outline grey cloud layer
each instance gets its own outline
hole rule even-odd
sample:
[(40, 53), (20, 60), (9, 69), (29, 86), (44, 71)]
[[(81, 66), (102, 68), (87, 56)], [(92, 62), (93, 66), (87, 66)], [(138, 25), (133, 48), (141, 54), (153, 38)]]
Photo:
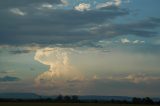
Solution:
[(15, 8), (19, 7), (17, 8), (27, 6), (39, 3), (45, 3), (45, 2), (57, 4), (61, 3), (61, 1), (59, 0), (15, 0), (17, 1), (11, 0), (1, 0), (0, 7), (0, 9), (7, 9), (11, 8)]
[(99, 40), (100, 36), (99, 35), (93, 36), (92, 37), (93, 34), (88, 31), (82, 31), (79, 29), (95, 25), (100, 24), (114, 18), (120, 16), (125, 15), (127, 14), (126, 10), (118, 10), (118, 8), (115, 12), (115, 10), (110, 11), (104, 10), (103, 11), (97, 10), (89, 11), (85, 12), (81, 12), (73, 10), (55, 10), (48, 13), (36, 14), (30, 14), (26, 16), (22, 17), (18, 16), (14, 16), (13, 14), (9, 14), (3, 13), (3, 15), (0, 22), (1, 28), (0, 32), (1, 36), (1, 41), (0, 39), (1, 44), (17, 44), (38, 43), (69, 43), (77, 41), (92, 39), (93, 40), (98, 38)]
[(16, 77), (10, 76), (3, 76), (5, 77), (0, 77), (0, 82), (6, 82), (15, 81), (19, 81), (20, 79)]
[(98, 28), (98, 26), (96, 29), (92, 30), (98, 34), (106, 34), (111, 36), (126, 35), (134, 35), (144, 37), (153, 37), (158, 35), (158, 32), (154, 31), (153, 29), (154, 29), (160, 26), (160, 18), (148, 18), (148, 19), (136, 22), (132, 22), (124, 24), (113, 24), (106, 26), (105, 25)]
[[(88, 41), (87, 43), (92, 46), (92, 42), (98, 41), (98, 40), (110, 38), (122, 35), (126, 35), (130, 34), (144, 37), (153, 36), (159, 34), (151, 29), (159, 27), (160, 23), (159, 18), (151, 18), (146, 21), (136, 23), (120, 24), (113, 24), (112, 21), (116, 18), (121, 16), (129, 15), (129, 11), (127, 9), (123, 9), (119, 7), (111, 6), (106, 8), (98, 9), (87, 11), (82, 12), (74, 10), (57, 9), (53, 10), (39, 10), (30, 5), (45, 3), (41, 0), (38, 1), (34, 0), (32, 2), (25, 0), (20, 0), (16, 3), (10, 0), (5, 0), (7, 1), (2, 1), (0, 11), (1, 16), (0, 17), (0, 44), (6, 44), (17, 45), (34, 43), (43, 44), (68, 44), (80, 42), (83, 44), (82, 42)], [(24, 16), (19, 16), (10, 12), (9, 9), (13, 8), (18, 8), (23, 11), (28, 14)], [(60, 0), (54, 0), (54, 2), (51, 0), (46, 0), (45, 2), (60, 3)]]

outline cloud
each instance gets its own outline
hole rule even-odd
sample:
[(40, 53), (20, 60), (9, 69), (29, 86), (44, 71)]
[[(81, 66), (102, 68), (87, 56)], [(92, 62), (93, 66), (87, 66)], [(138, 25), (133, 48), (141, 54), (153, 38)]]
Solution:
[(107, 77), (108, 80), (112, 80), (125, 82), (129, 82), (137, 84), (140, 83), (151, 83), (155, 81), (159, 81), (160, 79), (160, 77), (154, 76), (148, 76), (144, 74), (140, 74), (142, 73), (138, 74), (130, 74), (126, 76), (116, 77), (118, 76), (114, 77), (113, 76)]
[(99, 9), (111, 7), (116, 7), (114, 6), (119, 7), (120, 6), (122, 1), (120, 0), (111, 0), (113, 1), (108, 1), (104, 3), (98, 3), (96, 6), (97, 9)]
[[(58, 10), (63, 9), (67, 7), (67, 4), (62, 4), (64, 3), (60, 4), (55, 4), (51, 3), (53, 4), (49, 3), (46, 2), (46, 3), (39, 4), (34, 6), (37, 10), (41, 10), (36, 12), (38, 12), (44, 14), (46, 14), (48, 11), (48, 13), (54, 11), (54, 10)], [(31, 8), (32, 8), (32, 7), (31, 6)]]
[(140, 44), (145, 43), (145, 41), (135, 40), (134, 39), (133, 44)]
[[(143, 96), (141, 95), (146, 96), (156, 96), (160, 95), (158, 93), (160, 88), (159, 84), (159, 80), (152, 80), (152, 82), (148, 83), (140, 82), (142, 83), (135, 83), (130, 81), (114, 80), (98, 79), (100, 80), (93, 80), (92, 82), (85, 93), (86, 94), (103, 95), (125, 95), (134, 96), (132, 97), (137, 96)], [(118, 76), (113, 77), (115, 78)]]
[(11, 50), (13, 51), (8, 51), (12, 54), (18, 54), (29, 53), (32, 51), (28, 50)]
[(62, 3), (61, 0), (44, 0), (46, 1), (42, 0), (37, 0), (39, 1), (35, 0), (30, 1), (28, 0), (17, 0), (16, 2), (12, 0), (1, 0), (0, 7), (0, 9), (13, 8), (26, 7), (26, 6), (35, 5), (40, 3), (40, 4), (45, 2), (53, 4), (58, 4)]
[(44, 5), (43, 3), (39, 9), (53, 9), (53, 5), (48, 3), (44, 3)]
[(84, 11), (90, 10), (90, 4), (82, 3), (78, 4), (80, 5), (75, 6), (75, 10), (83, 12)]
[[(102, 38), (103, 37), (99, 34), (101, 36), (93, 36), (91, 35), (95, 35), (86, 29), (88, 29), (92, 26), (106, 22), (111, 20), (119, 16), (123, 16), (128, 14), (127, 10), (115, 9), (109, 11), (105, 10), (101, 11), (94, 10), (82, 12), (73, 10), (56, 10), (45, 13), (36, 9), (29, 8), (29, 7), (24, 10), (31, 15), (27, 15), (24, 17), (20, 17), (16, 18), (10, 14), (3, 13), (0, 22), (4, 24), (1, 26), (3, 24), (0, 24), (1, 29), (0, 32), (2, 36), (1, 37), (0, 42), (2, 44), (13, 44), (11, 45), (26, 44), (34, 43), (43, 44), (61, 44), (72, 43), (90, 39), (93, 40)], [(13, 24), (8, 24), (11, 23)]]
[[(150, 18), (145, 20), (125, 23), (112, 23), (116, 18), (125, 16), (129, 15), (131, 11), (126, 8), (125, 9), (120, 7), (115, 6), (115, 0), (113, 5), (111, 7), (100, 9), (93, 9), (92, 3), (85, 2), (84, 4), (90, 4), (89, 11), (86, 11), (87, 8), (82, 8), (80, 11), (75, 10), (75, 8), (61, 8), (53, 10), (48, 8), (55, 8), (54, 5), (60, 5), (50, 1), (41, 2), (43, 1), (39, 2), (34, 1), (33, 3), (29, 2), (26, 3), (19, 1), (23, 4), (19, 5), (12, 5), (6, 8), (4, 8), (0, 11), (1, 15), (0, 26), (0, 45), (23, 45), (30, 44), (34, 43), (42, 45), (52, 45), (75, 46), (92, 46), (96, 47), (96, 43), (101, 40), (105, 40), (110, 38), (114, 38), (119, 36), (126, 35), (145, 37), (150, 37), (157, 36), (158, 32), (154, 30), (159, 27), (159, 18)], [(8, 14), (8, 9), (19, 8), (22, 12), (24, 11), (29, 15), (25, 15), (25, 17), (17, 17), (9, 12)], [(38, 10), (37, 7), (43, 7), (46, 11)], [(79, 2), (75, 6), (81, 7)], [(82, 7), (83, 7), (83, 3), (81, 3)], [(117, 4), (119, 3), (117, 0)]]
[(134, 83), (139, 83), (143, 82), (148, 83), (154, 81), (159, 81), (160, 79), (160, 77), (148, 76), (147, 76), (144, 74), (131, 74), (127, 76), (123, 79), (125, 79), (128, 80)]
[(113, 2), (108, 2), (104, 3), (100, 3), (96, 5), (96, 8), (99, 9), (109, 7), (113, 5)]
[(121, 43), (126, 44), (131, 43), (129, 42), (131, 41), (126, 38), (122, 38), (121, 41)]
[(17, 81), (21, 80), (17, 77), (9, 76), (3, 76), (5, 77), (0, 77), (0, 82), (7, 82)]
[(158, 77), (152, 77), (146, 76), (143, 74), (137, 74), (139, 75), (133, 74), (129, 74), (131, 75), (126, 76), (124, 79), (128, 80), (134, 83), (146, 82), (146, 83), (150, 81), (156, 80), (160, 80), (160, 78)]
[(105, 34), (110, 36), (111, 37), (126, 35), (131, 35), (143, 37), (151, 37), (158, 36), (158, 32), (154, 31), (154, 29), (158, 28), (160, 26), (160, 22), (159, 18), (150, 18), (142, 21), (132, 22), (124, 24), (114, 24), (102, 25), (94, 29), (92, 29), (92, 33), (93, 32), (97, 34)]
[(65, 48), (44, 48), (37, 50), (37, 51), (34, 58), (37, 61), (45, 65), (49, 66), (49, 70), (37, 76), (36, 80), (36, 84), (37, 86), (48, 87), (59, 87), (70, 86), (66, 83), (65, 82), (69, 80), (73, 80), (78, 78), (78, 79), (82, 77), (80, 73), (69, 63), (69, 58), (68, 53), (72, 50)]
[(9, 70), (7, 71), (0, 71), (1, 74), (14, 74), (15, 72), (16, 71)]
[(14, 55), (19, 54), (24, 54), (33, 52), (37, 52), (35, 51), (41, 48), (41, 46), (40, 45), (34, 44), (30, 44), (28, 45), (18, 46), (16, 46), (12, 45), (14, 46), (10, 45), (1, 45), (1, 47), (0, 48), (5, 49), (7, 50), (5, 51), (7, 51), (11, 54), (16, 54)]
[(93, 78), (93, 80), (99, 80), (101, 78), (97, 77), (97, 75), (94, 75)]
[(142, 40), (132, 40), (134, 41), (127, 39), (129, 38), (123, 38), (120, 40), (122, 44), (144, 44), (146, 42)]
[(114, 0), (116, 6), (119, 6), (120, 5), (122, 1), (120, 0)]
[(67, 0), (61, 0), (61, 1), (64, 5), (68, 5), (69, 4)]
[(11, 46), (9, 45), (0, 45), (0, 49), (10, 48), (9, 47)]
[(10, 13), (11, 12), (14, 14), (21, 16), (25, 16), (27, 13), (24, 12), (18, 8), (14, 8), (10, 9)]

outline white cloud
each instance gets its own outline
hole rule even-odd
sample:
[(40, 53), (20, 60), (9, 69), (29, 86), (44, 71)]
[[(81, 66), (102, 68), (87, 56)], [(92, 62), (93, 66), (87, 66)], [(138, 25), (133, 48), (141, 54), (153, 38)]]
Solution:
[(48, 3), (44, 3), (40, 5), (37, 7), (37, 9), (42, 10), (47, 10), (45, 9), (51, 10), (49, 9), (54, 9), (54, 6), (52, 4)]
[(131, 41), (130, 40), (126, 38), (122, 38), (121, 41), (121, 43), (126, 44), (130, 43)]
[(114, 0), (114, 4), (117, 6), (121, 6), (120, 5), (122, 1), (120, 0)]
[(99, 9), (107, 7), (116, 6), (120, 6), (122, 2), (121, 0), (110, 0), (112, 1), (108, 1), (104, 3), (98, 3), (96, 6), (97, 9)]
[(131, 82), (136, 84), (141, 83), (149, 83), (153, 81), (159, 81), (160, 79), (160, 77), (152, 76), (147, 76), (144, 74), (140, 74), (142, 73), (138, 74), (130, 74), (126, 76), (120, 76), (122, 77), (114, 76), (110, 76), (106, 78), (109, 80), (120, 81)]
[(42, 4), (42, 8), (52, 9), (53, 7), (53, 5), (48, 3), (44, 4)]
[(145, 41), (135, 40), (134, 39), (133, 44), (138, 44), (145, 43)]
[(9, 10), (11, 11), (9, 12), (13, 12), (12, 13), (20, 16), (24, 16), (28, 13), (24, 12), (18, 8), (13, 8)]
[(140, 41), (140, 43), (145, 43), (145, 41)]
[(113, 2), (107, 2), (105, 3), (100, 3), (96, 5), (97, 10), (98, 9), (106, 7), (109, 7), (113, 5)]
[(76, 9), (74, 10), (81, 11), (82, 11), (82, 12), (86, 10), (86, 11), (89, 10), (90, 10), (90, 4), (82, 3), (74, 7)]
[(64, 83), (68, 80), (72, 80), (76, 78), (81, 78), (82, 76), (69, 62), (69, 58), (68, 53), (72, 50), (65, 48), (44, 48), (37, 50), (37, 51), (34, 58), (37, 61), (45, 65), (49, 66), (49, 70), (39, 75), (38, 76), (36, 79), (36, 84), (40, 86), (45, 86), (56, 87), (54, 86), (62, 87), (67, 86), (67, 83)]
[(131, 82), (135, 83), (139, 83), (143, 82), (147, 83), (151, 81), (158, 80), (160, 80), (160, 78), (159, 77), (147, 76), (144, 74), (131, 74), (129, 75), (125, 77), (124, 76), (124, 80), (129, 80)]
[(121, 43), (126, 44), (142, 44), (146, 42), (142, 40), (130, 40), (127, 38), (122, 38), (121, 41)]
[(134, 42), (133, 40), (133, 44), (135, 44), (139, 43), (139, 40), (135, 40)]
[(69, 4), (67, 0), (61, 0), (61, 1), (64, 5), (68, 5)]

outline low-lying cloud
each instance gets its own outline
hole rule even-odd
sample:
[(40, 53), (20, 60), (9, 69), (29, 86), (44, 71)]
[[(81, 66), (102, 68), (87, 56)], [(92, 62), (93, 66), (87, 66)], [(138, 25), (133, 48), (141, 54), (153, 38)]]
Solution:
[(20, 78), (12, 76), (3, 76), (5, 77), (0, 77), (0, 82), (10, 82), (19, 81), (20, 79)]

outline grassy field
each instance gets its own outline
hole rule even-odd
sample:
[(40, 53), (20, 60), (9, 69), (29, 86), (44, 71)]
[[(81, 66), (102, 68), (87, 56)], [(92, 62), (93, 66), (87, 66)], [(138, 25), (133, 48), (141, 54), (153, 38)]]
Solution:
[[(104, 106), (153, 106), (151, 105), (140, 105), (136, 104), (138, 105), (134, 104), (106, 104), (92, 103), (0, 103), (0, 106), (101, 106), (99, 105)], [(160, 105), (153, 105), (156, 106), (160, 106)]]

